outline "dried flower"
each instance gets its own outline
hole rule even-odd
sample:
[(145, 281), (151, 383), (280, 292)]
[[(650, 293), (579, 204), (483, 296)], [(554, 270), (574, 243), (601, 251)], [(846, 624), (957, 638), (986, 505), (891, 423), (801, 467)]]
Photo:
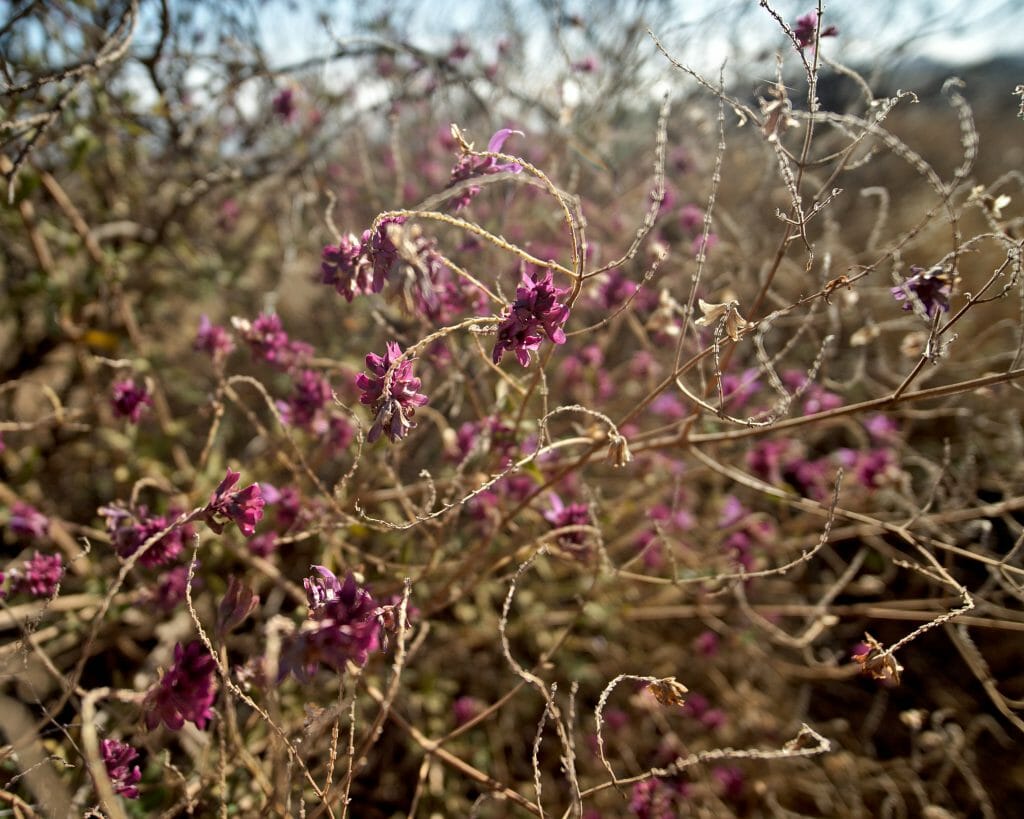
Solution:
[(427, 396), (418, 392), (421, 385), (421, 380), (412, 375), (412, 359), (403, 358), (401, 349), (397, 342), (388, 342), (384, 357), (371, 353), (364, 359), (371, 374), (361, 373), (356, 377), (356, 385), (362, 392), (360, 403), (370, 406), (374, 414), (374, 420), (367, 437), (372, 444), (384, 431), (393, 443), (404, 438), (415, 425), (412, 421), (416, 408), (429, 402)]
[(249, 537), (254, 534), (256, 525), (262, 517), (265, 502), (258, 484), (253, 484), (241, 490), (231, 491), (240, 479), (240, 473), (227, 469), (227, 474), (212, 495), (210, 502), (205, 510), (205, 520), (217, 534), (221, 534), (228, 520), (234, 521), (244, 536)]
[(216, 663), (199, 640), (193, 640), (186, 647), (179, 643), (174, 648), (174, 663), (169, 671), (165, 672), (157, 684), (147, 694), (143, 703), (146, 727), (152, 731), (162, 722), (172, 730), (179, 730), (186, 721), (191, 721), (200, 729), (204, 729), (211, 716), (216, 690), (214, 675)]
[(904, 302), (903, 309), (907, 311), (912, 310), (915, 301), (922, 306), (927, 316), (931, 319), (938, 311), (947, 312), (950, 305), (949, 301), (952, 290), (952, 277), (939, 266), (927, 270), (917, 266), (911, 266), (912, 275), (901, 284), (889, 289), (896, 300)]
[(710, 326), (721, 320), (724, 324), (725, 332), (732, 341), (738, 341), (741, 335), (752, 325), (739, 314), (737, 301), (732, 301), (721, 303), (710, 303), (699, 298), (699, 306), (703, 314), (701, 318), (696, 319), (694, 323), (698, 326)]
[(119, 417), (128, 418), (131, 423), (138, 423), (140, 417), (145, 408), (152, 404), (152, 398), (145, 386), (137, 386), (133, 379), (124, 379), (114, 383), (112, 388), (111, 401), (115, 416)]
[(649, 689), (659, 703), (663, 705), (680, 706), (684, 705), (685, 701), (684, 695), (688, 692), (687, 687), (676, 680), (674, 676), (653, 680), (648, 685)]
[(141, 772), (138, 765), (130, 767), (132, 762), (138, 758), (138, 752), (129, 744), (113, 739), (103, 739), (100, 744), (101, 753), (107, 772), (115, 793), (128, 799), (138, 799), (139, 791), (136, 785), (141, 779)]
[(900, 683), (900, 675), (903, 669), (892, 654), (884, 652), (882, 645), (869, 634), (865, 633), (864, 641), (856, 646), (852, 653), (852, 659), (860, 665), (863, 673), (869, 675), (874, 679), (897, 685)]
[(259, 605), (260, 599), (251, 587), (240, 581), (236, 575), (230, 575), (228, 583), (228, 587), (218, 607), (216, 632), (221, 641), (226, 635), (237, 627), (248, 618)]
[(498, 337), (492, 352), (493, 363), (499, 363), (506, 350), (514, 351), (520, 364), (525, 367), (530, 363), (530, 351), (538, 349), (543, 338), (539, 331), (541, 327), (553, 344), (565, 344), (566, 337), (562, 327), (569, 317), (569, 308), (557, 300), (570, 291), (554, 287), (551, 269), (545, 269), (542, 275), (538, 270), (529, 278), (524, 271), (521, 284), (517, 290), (516, 299), (509, 307), (498, 328)]

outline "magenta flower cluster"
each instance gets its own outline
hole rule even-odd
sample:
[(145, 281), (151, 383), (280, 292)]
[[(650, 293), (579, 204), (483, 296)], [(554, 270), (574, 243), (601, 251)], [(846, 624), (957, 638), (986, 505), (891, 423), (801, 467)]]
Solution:
[[(550, 493), (550, 508), (544, 514), (544, 518), (556, 529), (573, 526), (592, 526), (592, 521), (588, 507), (581, 503), (573, 503), (566, 505), (556, 493)], [(587, 544), (587, 532), (580, 530), (563, 533), (559, 536), (558, 544), (569, 552), (578, 557), (585, 557), (589, 551)]]
[(565, 344), (566, 337), (562, 327), (569, 317), (569, 308), (558, 300), (570, 291), (554, 287), (552, 271), (546, 268), (543, 272), (535, 271), (531, 277), (523, 273), (521, 284), (517, 289), (516, 298), (499, 324), (497, 339), (492, 352), (492, 358), (495, 364), (499, 363), (505, 351), (513, 351), (522, 367), (528, 366), (531, 360), (530, 352), (538, 349), (545, 335), (555, 344)]
[(331, 386), (325, 378), (313, 370), (301, 370), (295, 378), (293, 391), (286, 400), (275, 402), (284, 423), (310, 431), (323, 433), (328, 426), (324, 414), (325, 410), (333, 398)]
[(396, 216), (382, 219), (376, 228), (363, 231), (361, 239), (352, 234), (341, 237), (338, 245), (329, 245), (323, 248), (321, 264), (321, 283), (330, 285), (350, 303), (356, 295), (381, 292), (391, 272), (400, 260), (398, 247), (392, 241), (390, 227), (404, 224), (405, 217)]
[(314, 565), (311, 570), (315, 573), (304, 580), (309, 610), (309, 615), (301, 630), (292, 638), (282, 657), (281, 674), (293, 673), (301, 682), (309, 682), (322, 664), (342, 674), (348, 661), (360, 666), (367, 662), (369, 653), (377, 648), (379, 639), (378, 606), (367, 589), (359, 586), (352, 575), (348, 574), (343, 584), (326, 566)]
[[(514, 162), (500, 162), (494, 157), (481, 157), (464, 154), (452, 169), (448, 187), (452, 187), (459, 183), (470, 179), (501, 172), (520, 173), (523, 166)], [(472, 185), (462, 190), (452, 198), (450, 205), (455, 212), (465, 208), (480, 191), (480, 186)], [(488, 153), (500, 153), (506, 140), (513, 134), (523, 136), (522, 132), (504, 128), (496, 132), (491, 138), (487, 147)]]
[(25, 561), (20, 569), (10, 570), (9, 575), (12, 580), (12, 585), (10, 590), (12, 594), (25, 593), (40, 599), (50, 598), (56, 593), (64, 571), (61, 554), (49, 555), (36, 551), (33, 556)]
[(253, 355), (280, 370), (287, 370), (300, 366), (312, 356), (312, 347), (304, 342), (292, 340), (284, 330), (280, 317), (273, 313), (263, 313), (252, 322), (242, 321), (235, 322), (244, 338), (249, 345)]
[(128, 799), (136, 799), (140, 796), (137, 785), (141, 778), (140, 766), (131, 764), (138, 758), (138, 752), (130, 745), (115, 739), (103, 739), (100, 744), (101, 755), (109, 778), (116, 794)]
[(374, 417), (367, 439), (372, 443), (384, 432), (393, 443), (404, 438), (415, 425), (412, 420), (416, 408), (429, 402), (427, 396), (418, 392), (421, 385), (420, 379), (412, 375), (412, 360), (402, 357), (402, 351), (397, 342), (387, 342), (385, 356), (370, 353), (365, 360), (370, 373), (360, 373), (356, 379), (356, 386), (362, 391), (360, 402), (371, 407)]
[(194, 349), (209, 354), (218, 363), (222, 362), (235, 348), (235, 344), (228, 330), (224, 326), (212, 324), (207, 315), (203, 314), (200, 318), (200, 322), (193, 345)]
[(186, 647), (179, 643), (174, 648), (174, 664), (147, 694), (143, 703), (145, 724), (149, 730), (153, 730), (162, 722), (172, 730), (180, 730), (186, 721), (190, 721), (202, 730), (212, 715), (212, 707), (216, 694), (215, 677), (216, 663), (199, 640), (192, 640)]

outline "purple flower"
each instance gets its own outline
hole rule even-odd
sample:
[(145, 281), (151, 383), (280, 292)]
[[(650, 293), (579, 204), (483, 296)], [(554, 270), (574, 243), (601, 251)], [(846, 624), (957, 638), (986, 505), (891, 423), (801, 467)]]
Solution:
[(548, 338), (555, 344), (565, 344), (566, 337), (562, 327), (569, 317), (569, 308), (557, 300), (570, 291), (554, 287), (551, 269), (545, 269), (543, 275), (538, 271), (528, 278), (524, 271), (521, 286), (517, 288), (516, 299), (509, 307), (498, 328), (498, 337), (492, 352), (492, 358), (495, 364), (499, 363), (506, 350), (514, 351), (520, 364), (525, 367), (530, 363), (530, 351), (538, 349), (543, 338), (539, 331), (543, 329)]
[[(167, 515), (150, 515), (146, 506), (140, 505), (134, 512), (116, 503), (97, 510), (106, 518), (106, 527), (113, 546), (122, 559), (128, 559), (150, 538), (171, 525), (179, 512), (172, 508)], [(142, 565), (148, 567), (164, 566), (170, 563), (182, 552), (185, 542), (192, 537), (192, 526), (186, 525), (177, 527), (150, 546), (140, 559)]]
[[(818, 27), (819, 22), (817, 12), (812, 11), (797, 19), (794, 35), (798, 45), (801, 50), (809, 46), (813, 46), (815, 42), (815, 33)], [(836, 36), (840, 33), (835, 25), (827, 27), (820, 32), (819, 38)]]
[(418, 392), (422, 382), (412, 374), (412, 362), (409, 358), (400, 360), (403, 352), (397, 342), (387, 342), (385, 357), (370, 352), (366, 357), (366, 364), (372, 374), (360, 373), (356, 379), (356, 385), (362, 392), (360, 402), (371, 407), (374, 414), (374, 420), (367, 437), (372, 444), (384, 431), (393, 443), (404, 438), (415, 425), (412, 421), (416, 408), (429, 402), (427, 396)]
[(468, 696), (460, 696), (453, 703), (452, 709), (456, 725), (461, 726), (471, 721), (484, 711), (485, 707), (484, 703), (476, 697)]
[(285, 121), (289, 121), (294, 118), (296, 112), (294, 88), (284, 88), (272, 99), (272, 109), (275, 114)]
[(705, 657), (713, 657), (717, 654), (719, 649), (720, 639), (716, 632), (709, 630), (705, 630), (695, 639), (693, 644), (696, 651)]
[(723, 797), (732, 800), (738, 800), (744, 793), (744, 778), (741, 770), (733, 766), (717, 766), (711, 770), (711, 776), (716, 782)]
[(593, 73), (597, 71), (599, 66), (598, 60), (593, 56), (587, 56), (581, 60), (574, 62), (571, 66), (573, 70), (582, 73)]
[(332, 413), (329, 418), (327, 431), (324, 442), (325, 446), (335, 455), (343, 453), (349, 448), (355, 437), (355, 431), (352, 424), (346, 416)]
[(131, 763), (138, 758), (138, 752), (130, 745), (114, 739), (103, 739), (100, 744), (101, 753), (107, 772), (115, 793), (128, 799), (135, 799), (139, 797), (139, 791), (136, 785), (141, 779), (141, 772), (138, 765), (131, 767)]
[(128, 418), (131, 423), (137, 423), (145, 407), (152, 404), (152, 398), (144, 386), (137, 386), (133, 379), (124, 379), (113, 384), (111, 399), (114, 412), (117, 417)]
[(939, 311), (945, 312), (949, 311), (952, 282), (950, 275), (938, 267), (926, 270), (917, 266), (911, 266), (912, 275), (901, 284), (889, 289), (895, 300), (904, 302), (903, 309), (909, 311), (913, 309), (913, 302), (916, 301), (921, 304), (927, 316), (931, 318)]
[(392, 238), (393, 226), (400, 226), (406, 221), (404, 216), (387, 217), (380, 222), (375, 230), (368, 229), (363, 232), (362, 239), (362, 249), (373, 273), (370, 290), (375, 293), (380, 292), (394, 267), (398, 264), (400, 257), (398, 249)]
[(700, 207), (691, 203), (683, 206), (680, 210), (680, 224), (684, 231), (692, 237), (702, 233), (703, 232), (704, 212)]
[[(164, 572), (157, 580), (155, 587), (151, 589), (147, 596), (147, 602), (164, 612), (173, 612), (186, 597), (186, 587), (188, 580), (188, 565), (178, 565)], [(200, 582), (199, 578), (194, 578), (193, 583), (193, 593)]]
[(174, 648), (174, 663), (169, 671), (165, 672), (158, 683), (148, 692), (143, 703), (147, 730), (154, 730), (162, 721), (172, 730), (179, 730), (187, 720), (192, 722), (202, 730), (212, 715), (212, 707), (215, 697), (215, 683), (214, 674), (216, 663), (199, 640), (193, 640), (186, 647), (179, 643)]
[(232, 491), (240, 478), (240, 473), (234, 472), (228, 468), (225, 477), (214, 492), (205, 511), (205, 520), (217, 534), (221, 534), (228, 520), (235, 522), (242, 534), (248, 537), (254, 535), (256, 525), (262, 517), (265, 502), (258, 483), (241, 490)]
[[(493, 157), (472, 156), (467, 153), (462, 155), (452, 170), (448, 187), (472, 178), (503, 172), (519, 173), (523, 169), (520, 164), (513, 162), (502, 163)], [(505, 142), (511, 134), (524, 135), (521, 131), (504, 128), (496, 132), (488, 142), (487, 153), (500, 153)], [(451, 204), (452, 209), (456, 211), (465, 208), (480, 191), (480, 186), (473, 185), (466, 188), (453, 197)]]
[(630, 813), (638, 819), (672, 819), (683, 814), (684, 806), (683, 801), (687, 795), (685, 783), (669, 783), (657, 778), (652, 778), (636, 783), (633, 787), (629, 804)]
[(260, 488), (265, 503), (273, 506), (275, 513), (275, 529), (280, 532), (286, 532), (297, 521), (302, 509), (301, 503), (302, 499), (300, 494), (294, 487), (285, 487), (278, 489), (269, 483), (261, 483)]
[[(566, 506), (557, 494), (551, 492), (550, 497), (551, 508), (544, 513), (544, 518), (556, 529), (573, 526), (584, 526), (591, 527), (593, 524), (587, 504), (575, 503)], [(558, 539), (558, 545), (578, 557), (586, 557), (589, 551), (587, 543), (587, 532), (579, 530), (562, 533)]]
[(376, 615), (377, 605), (368, 589), (359, 586), (350, 573), (342, 584), (335, 575), (324, 566), (315, 565), (311, 567), (315, 574), (304, 580), (309, 608), (309, 617), (287, 647), (282, 657), (282, 674), (293, 673), (301, 682), (309, 682), (322, 663), (340, 673), (344, 671), (346, 663), (350, 661), (361, 666), (367, 662), (369, 653), (378, 647), (379, 627)]
[(234, 230), (241, 214), (241, 209), (237, 201), (232, 198), (228, 198), (221, 203), (217, 219), (217, 224), (220, 229), (225, 232), (230, 232)]
[(843, 467), (854, 470), (855, 478), (860, 485), (868, 489), (875, 489), (887, 483), (899, 474), (893, 453), (890, 449), (882, 448), (863, 452), (847, 449), (841, 449), (838, 454), (839, 460)]
[(758, 369), (749, 368), (738, 374), (727, 373), (722, 375), (721, 380), (722, 392), (728, 406), (735, 411), (741, 410), (754, 395), (760, 390), (761, 386), (758, 377)]
[(61, 554), (46, 555), (36, 551), (34, 556), (25, 561), (21, 569), (10, 572), (13, 580), (11, 594), (25, 592), (37, 598), (51, 598), (56, 592), (64, 572)]
[(314, 431), (318, 421), (323, 421), (323, 410), (333, 397), (329, 382), (315, 371), (302, 370), (295, 379), (294, 392), (284, 401), (277, 401), (277, 406), (286, 424), (300, 427), (309, 431)]
[(11, 508), (8, 524), (9, 529), (15, 536), (34, 539), (40, 539), (46, 536), (49, 528), (49, 522), (48, 518), (31, 505), (17, 500)]
[(222, 362), (235, 348), (235, 344), (228, 330), (222, 326), (212, 324), (207, 315), (203, 314), (200, 319), (198, 330), (192, 347), (198, 351), (205, 352), (211, 356), (215, 362)]
[(325, 246), (322, 251), (321, 264), (321, 283), (333, 286), (350, 303), (357, 294), (372, 292), (373, 278), (373, 268), (364, 255), (362, 245), (356, 236), (350, 234), (340, 238), (339, 244)]
[(640, 288), (637, 284), (627, 278), (620, 268), (615, 267), (610, 270), (598, 290), (599, 295), (598, 302), (602, 307), (609, 310), (617, 308), (636, 292)]

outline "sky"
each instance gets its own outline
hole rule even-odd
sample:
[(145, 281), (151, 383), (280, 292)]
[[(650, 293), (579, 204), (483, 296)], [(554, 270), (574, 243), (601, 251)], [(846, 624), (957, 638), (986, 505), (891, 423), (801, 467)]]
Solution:
[[(898, 53), (912, 40), (914, 54), (956, 64), (976, 62), (996, 53), (1024, 55), (1024, 0), (835, 0), (824, 4), (826, 22), (839, 25), (841, 36), (828, 46), (837, 57), (855, 63)], [(663, 0), (664, 14), (652, 9), (648, 17), (659, 38), (668, 45), (678, 41), (687, 43), (686, 60), (717, 62), (739, 48), (751, 53), (782, 42), (780, 29), (755, 0)], [(412, 3), (395, 0), (386, 4), (397, 9), (420, 46), (440, 45), (459, 33), (467, 33), (471, 42), (500, 37), (500, 10), (503, 5), (529, 27), (545, 30), (537, 0), (418, 0)], [(317, 18), (317, 9), (305, 4), (289, 11), (287, 0), (269, 2), (262, 16), (264, 37), (284, 62), (330, 48), (331, 38)], [(634, 16), (642, 0), (596, 3), (579, 0), (563, 5), (583, 18), (600, 16), (604, 23), (617, 12), (626, 19)], [(342, 38), (353, 30), (358, 8), (375, 4), (324, 0), (335, 33)], [(771, 5), (790, 22), (815, 7), (815, 0), (777, 0)], [(607, 5), (617, 11), (593, 14), (594, 7)]]

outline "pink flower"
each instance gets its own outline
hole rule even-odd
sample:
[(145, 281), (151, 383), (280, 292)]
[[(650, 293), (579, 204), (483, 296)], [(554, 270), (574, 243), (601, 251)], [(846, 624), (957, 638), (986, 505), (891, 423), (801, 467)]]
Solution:
[(141, 772), (138, 765), (129, 767), (138, 757), (138, 752), (130, 745), (114, 739), (103, 739), (100, 744), (101, 753), (107, 772), (115, 793), (128, 799), (138, 799), (139, 791), (136, 785), (141, 779)]
[[(501, 163), (493, 157), (481, 157), (464, 154), (458, 161), (452, 170), (448, 187), (472, 178), (503, 172), (519, 173), (522, 169), (521, 165), (513, 162)], [(487, 153), (500, 153), (506, 140), (513, 134), (524, 136), (522, 132), (507, 128), (503, 128), (496, 132), (488, 142)], [(465, 188), (451, 200), (452, 209), (456, 211), (465, 208), (480, 191), (480, 187), (475, 185)]]
[[(794, 33), (798, 46), (802, 50), (809, 46), (813, 46), (815, 42), (815, 33), (818, 27), (819, 21), (817, 13), (812, 11), (797, 19)], [(819, 38), (836, 36), (840, 33), (834, 25), (820, 31)]]
[(61, 554), (46, 555), (36, 551), (33, 557), (25, 561), (21, 570), (14, 570), (10, 572), (13, 579), (11, 593), (25, 592), (37, 598), (50, 598), (56, 593), (64, 571)]
[(702, 233), (703, 229), (704, 215), (704, 211), (698, 206), (691, 203), (683, 206), (680, 210), (680, 223), (684, 231), (693, 236)]
[(291, 340), (284, 330), (280, 317), (271, 313), (263, 313), (252, 322), (236, 319), (232, 321), (249, 344), (253, 355), (281, 370), (288, 370), (301, 365), (312, 356), (313, 348), (304, 342)]
[(582, 73), (593, 73), (597, 71), (599, 66), (598, 60), (593, 56), (587, 56), (581, 60), (574, 62), (571, 66), (573, 70)]
[[(579, 503), (565, 505), (559, 496), (552, 492), (550, 496), (551, 508), (544, 513), (544, 517), (555, 529), (578, 526), (592, 526), (593, 522), (587, 505)], [(590, 550), (587, 541), (587, 532), (579, 530), (562, 533), (558, 539), (558, 545), (577, 557), (585, 558)]]
[(416, 408), (429, 402), (427, 396), (418, 392), (422, 382), (412, 374), (412, 360), (401, 359), (402, 353), (400, 346), (395, 342), (387, 342), (385, 357), (371, 353), (366, 356), (366, 364), (371, 374), (361, 373), (356, 377), (356, 385), (362, 392), (360, 403), (370, 406), (374, 414), (374, 420), (367, 437), (371, 443), (377, 440), (384, 431), (393, 443), (404, 438), (415, 425), (412, 420)]
[(287, 424), (300, 427), (312, 432), (318, 421), (322, 421), (324, 409), (333, 397), (330, 385), (325, 378), (312, 370), (303, 370), (295, 378), (294, 392), (284, 401), (279, 401), (275, 404), (281, 413), (282, 418)]
[(538, 270), (530, 277), (523, 273), (521, 284), (516, 293), (516, 300), (508, 307), (508, 311), (498, 327), (498, 337), (492, 352), (492, 358), (495, 364), (499, 363), (505, 351), (514, 351), (521, 366), (528, 366), (531, 360), (530, 351), (537, 350), (543, 339), (540, 330), (556, 345), (565, 343), (566, 336), (562, 328), (569, 316), (569, 308), (557, 300), (570, 291), (554, 287), (551, 269), (545, 269), (543, 276)]
[(228, 330), (222, 326), (212, 324), (204, 313), (200, 318), (200, 322), (193, 345), (194, 350), (208, 353), (217, 362), (223, 361), (235, 348), (235, 344)]

